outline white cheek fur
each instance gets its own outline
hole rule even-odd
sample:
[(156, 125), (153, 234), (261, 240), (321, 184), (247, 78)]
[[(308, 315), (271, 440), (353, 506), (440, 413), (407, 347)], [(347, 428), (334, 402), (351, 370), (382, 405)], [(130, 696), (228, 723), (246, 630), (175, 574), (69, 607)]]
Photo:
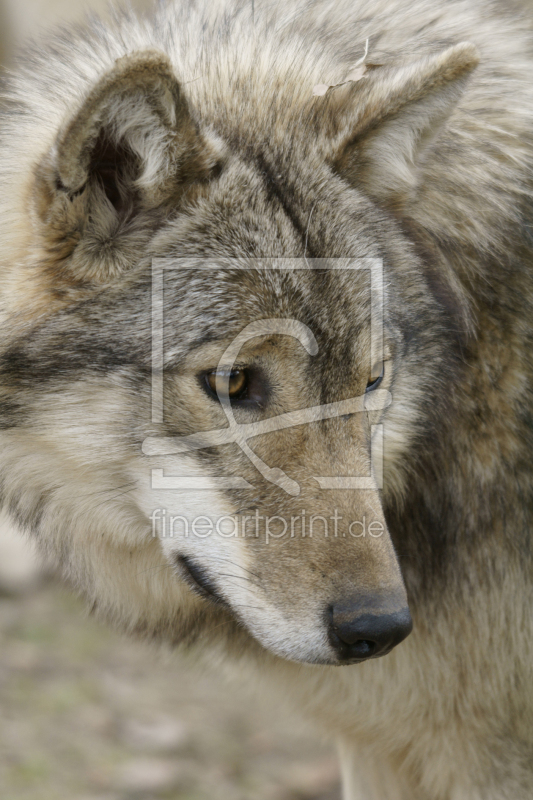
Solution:
[(229, 499), (214, 486), (200, 490), (187, 490), (154, 488), (160, 481), (152, 479), (152, 470), (163, 470), (164, 477), (201, 477), (206, 484), (210, 481), (196, 461), (185, 456), (166, 456), (158, 459), (150, 459), (150, 467), (136, 476), (141, 489), (139, 497), (142, 510), (150, 520), (153, 535), (158, 537), (163, 552), (171, 564), (175, 566), (178, 555), (187, 556), (212, 578), (220, 594), (230, 605), (236, 615), (265, 647), (285, 658), (299, 660), (306, 657), (311, 660), (328, 658), (331, 654), (322, 620), (319, 614), (307, 613), (300, 619), (284, 613), (270, 601), (266, 587), (261, 586), (254, 575), (253, 552), (242, 533), (239, 521)]

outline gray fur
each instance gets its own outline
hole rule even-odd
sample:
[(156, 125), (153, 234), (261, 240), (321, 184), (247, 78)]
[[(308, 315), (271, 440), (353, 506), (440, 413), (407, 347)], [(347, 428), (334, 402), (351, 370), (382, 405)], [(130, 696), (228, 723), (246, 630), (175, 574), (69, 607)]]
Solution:
[[(28, 53), (12, 83), (1, 125), (0, 500), (102, 615), (131, 632), (224, 653), (281, 685), (341, 743), (347, 800), (528, 800), (533, 790), (532, 622), (531, 481), (531, 307), (533, 71), (530, 23), (498, 4), (463, 0), (401, 3), (397, 0), (288, 3), (245, 3), (174, 3), (145, 20), (119, 14), (113, 24), (58, 36), (45, 49)], [(314, 360), (292, 341), (274, 338), (246, 346), (241, 357), (269, 378), (266, 408), (235, 412), (241, 422), (362, 395), (372, 371), (366, 274), (311, 269), (330, 259), (382, 258), (387, 290), (385, 388), (393, 394), (390, 408), (262, 435), (252, 442), (257, 455), (301, 483), (297, 499), (261, 477), (235, 444), (197, 452), (184, 458), (142, 455), (146, 436), (177, 436), (224, 426), (226, 417), (200, 381), (240, 330), (258, 318), (293, 318), (310, 326), (320, 347)], [(174, 509), (225, 514), (281, 516), (341, 513), (352, 520), (371, 515), (388, 529), (379, 541), (295, 536), (288, 542), (247, 535), (238, 542), (160, 541), (152, 536), (148, 516), (159, 500), (149, 487), (151, 468), (209, 477), (242, 475), (253, 487), (173, 496)], [(413, 634), (385, 658), (339, 667), (326, 639), (324, 613), (334, 597), (396, 610), (407, 598), (415, 624)], [(214, 261), (219, 269), (168, 273), (165, 286), (165, 423), (150, 421), (152, 258)], [(381, 422), (385, 430), (383, 490), (321, 492), (312, 476), (369, 473), (371, 423)], [(196, 595), (180, 567), (184, 556), (198, 563), (222, 602)], [(227, 270), (233, 260), (264, 259), (263, 271)], [(310, 269), (282, 272), (267, 268), (296, 257)], [(365, 72), (357, 81), (345, 80), (366, 51)], [(323, 97), (312, 93), (319, 84), (334, 86)]]

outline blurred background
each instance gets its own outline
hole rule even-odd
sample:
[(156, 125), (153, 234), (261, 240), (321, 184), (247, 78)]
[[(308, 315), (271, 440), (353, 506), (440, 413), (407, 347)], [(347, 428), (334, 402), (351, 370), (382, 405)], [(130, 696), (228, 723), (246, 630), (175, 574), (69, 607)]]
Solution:
[[(8, 518), (0, 515), (0, 799), (5, 800), (210, 800), (339, 800), (337, 760), (332, 748), (324, 744), (275, 697), (256, 695), (180, 655), (166, 653), (125, 638), (88, 618), (83, 604), (55, 580), (51, 571), (39, 559)], [(105, 0), (0, 0), (0, 70), (11, 67), (16, 51), (29, 38), (45, 34), (46, 29), (60, 22), (81, 19), (88, 8), (106, 14)], [(132, 3), (140, 9), (149, 5), (143, 0)]]

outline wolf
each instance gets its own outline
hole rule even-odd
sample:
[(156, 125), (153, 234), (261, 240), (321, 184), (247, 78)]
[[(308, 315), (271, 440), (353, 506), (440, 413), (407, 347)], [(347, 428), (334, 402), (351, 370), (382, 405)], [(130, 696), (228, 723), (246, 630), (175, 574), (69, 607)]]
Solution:
[(119, 12), (112, 23), (65, 30), (25, 53), (7, 88), (1, 121), (0, 504), (86, 598), (93, 611), (131, 634), (192, 648), (274, 685), (339, 744), (345, 800), (529, 800), (533, 792), (533, 557), (530, 532), (533, 503), (531, 484), (533, 79), (531, 23), (522, 10), (487, 0), (274, 0), (176, 0), (145, 17)]

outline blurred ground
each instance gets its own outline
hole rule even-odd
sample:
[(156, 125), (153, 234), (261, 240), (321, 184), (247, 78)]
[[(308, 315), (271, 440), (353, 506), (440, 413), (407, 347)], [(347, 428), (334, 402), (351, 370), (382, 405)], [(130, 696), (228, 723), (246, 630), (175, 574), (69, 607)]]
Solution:
[(82, 604), (65, 589), (48, 582), (38, 590), (17, 598), (0, 597), (0, 797), (4, 800), (182, 800), (339, 800), (336, 758), (331, 748), (324, 746), (271, 697), (255, 697), (188, 661), (120, 636), (86, 617)]

